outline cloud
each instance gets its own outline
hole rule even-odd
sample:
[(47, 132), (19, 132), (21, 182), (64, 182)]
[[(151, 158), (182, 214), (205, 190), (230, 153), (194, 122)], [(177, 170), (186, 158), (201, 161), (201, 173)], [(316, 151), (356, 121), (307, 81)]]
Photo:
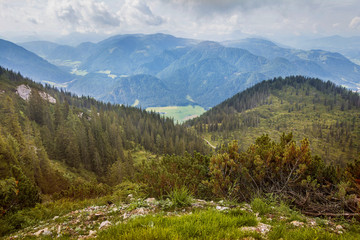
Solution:
[(41, 23), (36, 19), (31, 17), (30, 16), (27, 20), (31, 23), (36, 25)]
[(152, 25), (157, 26), (163, 24), (165, 21), (162, 17), (155, 15), (150, 8), (145, 2), (144, 0), (127, 0), (119, 12), (122, 16), (125, 21), (129, 24), (141, 24)]
[(55, 1), (51, 1), (48, 6), (48, 10), (50, 14), (54, 14), (58, 20), (66, 24), (67, 24), (68, 28), (75, 28), (75, 30), (82, 32), (90, 32), (97, 31), (101, 28), (107, 28), (116, 27), (120, 25), (120, 19), (118, 15), (110, 11), (107, 6), (104, 2), (97, 2), (90, 0), (77, 0), (73, 1), (67, 0)]
[(360, 29), (360, 17), (358, 16), (357, 16), (353, 18), (350, 23), (349, 26), (351, 29)]

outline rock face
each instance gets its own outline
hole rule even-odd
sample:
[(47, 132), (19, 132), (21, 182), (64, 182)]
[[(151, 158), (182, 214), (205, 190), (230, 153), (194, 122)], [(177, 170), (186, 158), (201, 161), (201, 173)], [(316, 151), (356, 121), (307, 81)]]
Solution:
[(18, 86), (16, 92), (23, 100), (28, 101), (30, 97), (31, 92), (31, 88), (26, 85), (22, 84), (23, 85)]
[[(30, 97), (32, 89), (28, 86), (23, 84), (18, 86), (16, 92), (23, 100), (28, 101)], [(49, 102), (55, 104), (57, 100), (50, 95), (44, 92), (39, 92), (39, 94), (41, 97), (43, 99)]]

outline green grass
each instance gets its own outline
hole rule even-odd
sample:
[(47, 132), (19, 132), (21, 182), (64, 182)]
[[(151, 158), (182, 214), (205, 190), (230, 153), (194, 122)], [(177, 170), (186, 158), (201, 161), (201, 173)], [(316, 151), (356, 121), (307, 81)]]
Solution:
[(346, 232), (342, 234), (337, 233), (328, 231), (328, 229), (323, 228), (319, 227), (311, 228), (299, 227), (295, 227), (288, 224), (282, 223), (275, 223), (273, 228), (268, 235), (268, 239), (273, 240), (281, 239), (288, 240), (311, 240), (315, 239), (320, 240), (325, 240), (340, 239), (338, 240), (347, 239), (354, 240), (359, 239), (360, 235), (356, 232)]
[(157, 107), (150, 107), (145, 110), (150, 111), (156, 111), (154, 112), (164, 113), (164, 116), (168, 117), (173, 118), (175, 122), (177, 122), (181, 123), (187, 120), (195, 117), (200, 115), (206, 111), (203, 107), (197, 105), (195, 106), (187, 105), (189, 106), (177, 106)]
[(174, 207), (179, 208), (184, 207), (191, 206), (191, 202), (193, 201), (193, 197), (191, 196), (189, 190), (184, 187), (183, 187), (179, 189), (174, 189), (169, 195), (169, 197)]
[(98, 239), (185, 239), (240, 239), (251, 236), (256, 239), (260, 239), (261, 237), (259, 233), (251, 232), (243, 232), (239, 229), (244, 226), (256, 226), (257, 222), (256, 217), (252, 214), (243, 211), (235, 210), (230, 211), (227, 213), (214, 210), (206, 210), (202, 211), (197, 211), (192, 213), (179, 216), (173, 216), (169, 217), (159, 214), (154, 216), (150, 215), (144, 217), (140, 217), (132, 219), (127, 222), (116, 225), (99, 233)]
[(74, 210), (81, 209), (89, 206), (96, 205), (102, 205), (106, 204), (109, 197), (104, 197), (100, 198), (94, 199), (89, 199), (81, 201), (68, 200), (64, 199), (53, 202), (38, 204), (33, 208), (25, 209), (15, 212), (17, 213), (9, 214), (0, 218), (0, 236), (4, 236), (4, 235), (15, 231), (21, 229), (38, 224), (43, 221), (53, 218), (55, 216), (60, 216), (68, 213)]

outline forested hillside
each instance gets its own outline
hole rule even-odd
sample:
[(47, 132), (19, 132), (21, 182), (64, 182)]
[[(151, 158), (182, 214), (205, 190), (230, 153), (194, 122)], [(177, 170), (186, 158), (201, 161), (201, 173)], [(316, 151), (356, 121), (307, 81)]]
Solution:
[[(138, 151), (147, 152), (154, 155), (171, 154), (183, 155), (186, 151), (190, 152), (197, 151), (205, 154), (208, 149), (196, 135), (182, 126), (174, 124), (172, 120), (162, 117), (158, 114), (127, 106), (106, 104), (87, 97), (76, 97), (68, 93), (38, 84), (24, 78), (19, 74), (0, 68), (0, 162), (1, 212), (5, 212), (31, 206), (40, 201), (40, 195), (49, 194), (56, 198), (67, 197), (85, 197), (98, 196), (107, 191), (110, 185), (116, 185), (126, 178), (131, 178), (134, 173), (134, 155)], [(31, 93), (27, 101), (20, 97), (20, 84), (25, 89), (30, 86)], [(56, 99), (56, 103), (50, 103), (45, 92)]]
[(283, 132), (293, 132), (297, 141), (307, 136), (311, 143), (313, 153), (320, 155), (327, 162), (343, 164), (350, 160), (358, 157), (360, 150), (360, 99), (359, 94), (338, 86), (330, 82), (324, 82), (318, 79), (295, 76), (297, 77), (277, 78), (262, 82), (232, 97), (203, 114), (200, 118), (189, 121), (187, 124), (194, 126), (198, 133), (202, 134), (215, 145), (237, 139), (241, 150), (250, 146), (254, 139), (264, 133), (268, 134), (272, 137), (278, 136)]

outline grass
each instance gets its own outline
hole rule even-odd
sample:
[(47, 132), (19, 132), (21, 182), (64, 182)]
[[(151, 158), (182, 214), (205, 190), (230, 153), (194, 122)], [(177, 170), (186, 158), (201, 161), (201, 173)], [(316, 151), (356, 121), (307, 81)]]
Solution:
[(0, 218), (0, 236), (4, 236), (4, 235), (15, 231), (21, 229), (38, 224), (39, 222), (47, 220), (52, 218), (56, 216), (60, 216), (68, 213), (72, 211), (94, 205), (103, 205), (107, 203), (108, 197), (104, 197), (100, 198), (94, 199), (89, 199), (81, 201), (68, 200), (64, 199), (53, 202), (38, 204), (33, 208), (25, 209), (18, 211), (15, 213), (6, 215), (5, 217)]
[[(103, 230), (98, 230), (99, 225), (102, 220), (95, 224), (93, 229), (97, 229), (97, 238), (102, 239), (183, 239), (267, 239), (271, 240), (280, 239), (286, 240), (315, 239), (340, 239), (360, 239), (360, 223), (355, 220), (351, 221), (338, 219), (329, 220), (308, 218), (272, 196), (265, 198), (254, 198), (250, 205), (237, 203), (229, 204), (235, 207), (222, 211), (216, 210), (215, 206), (207, 205), (207, 207), (194, 209), (187, 208), (184, 212), (174, 208), (170, 211), (165, 211), (161, 208), (146, 215), (134, 215), (123, 220), (122, 213), (115, 211), (110, 219), (113, 225)], [(82, 201), (58, 201), (53, 203), (39, 204), (35, 208), (21, 211), (8, 217), (6, 222), (0, 222), (0, 230), (4, 232), (11, 222), (15, 226), (20, 223), (21, 228), (30, 226), (30, 232), (38, 224), (42, 224), (55, 216), (61, 216), (56, 220), (59, 225), (64, 221), (75, 220), (88, 215), (81, 213), (73, 214), (65, 220), (61, 215), (92, 205), (105, 205), (107, 197), (98, 199)], [(166, 201), (173, 207), (175, 202), (178, 201), (179, 207), (191, 197), (185, 189), (178, 189), (169, 194), (169, 198), (158, 204), (163, 205)], [(138, 198), (132, 201), (127, 207), (125, 211), (129, 213), (135, 209), (152, 207), (146, 202)], [(243, 227), (258, 227), (262, 224), (271, 225), (270, 232), (263, 234), (250, 228), (244, 230)], [(82, 234), (88, 235), (88, 230), (83, 229), (84, 233), (78, 231), (78, 235), (66, 233), (60, 237), (63, 239), (71, 239)], [(291, 223), (295, 220), (304, 223), (300, 226), (295, 226)], [(342, 233), (335, 229), (339, 223), (343, 227)], [(309, 225), (308, 220), (317, 221), (317, 225)], [(31, 234), (24, 239), (36, 239)], [(51, 239), (52, 236), (41, 236), (42, 239)], [(222, 205), (227, 203), (222, 201)]]
[(256, 239), (260, 239), (261, 237), (259, 233), (253, 232), (244, 232), (240, 230), (241, 227), (246, 226), (257, 226), (257, 221), (254, 215), (244, 211), (234, 210), (230, 211), (227, 213), (209, 209), (210, 210), (196, 211), (192, 213), (179, 216), (173, 216), (169, 217), (159, 214), (154, 216), (150, 215), (144, 217), (140, 217), (132, 219), (127, 222), (116, 225), (99, 233), (98, 238), (101, 239), (239, 239), (251, 236)]
[(178, 208), (190, 206), (193, 200), (193, 198), (190, 194), (188, 190), (184, 187), (181, 187), (183, 188), (173, 190), (169, 195), (169, 197), (174, 207)]
[(164, 114), (164, 116), (168, 117), (173, 118), (175, 122), (177, 122), (181, 123), (187, 120), (195, 117), (200, 115), (206, 111), (203, 107), (197, 105), (195, 106), (187, 105), (189, 106), (177, 106), (157, 107), (150, 107), (145, 110), (149, 111), (153, 111), (158, 112)]

